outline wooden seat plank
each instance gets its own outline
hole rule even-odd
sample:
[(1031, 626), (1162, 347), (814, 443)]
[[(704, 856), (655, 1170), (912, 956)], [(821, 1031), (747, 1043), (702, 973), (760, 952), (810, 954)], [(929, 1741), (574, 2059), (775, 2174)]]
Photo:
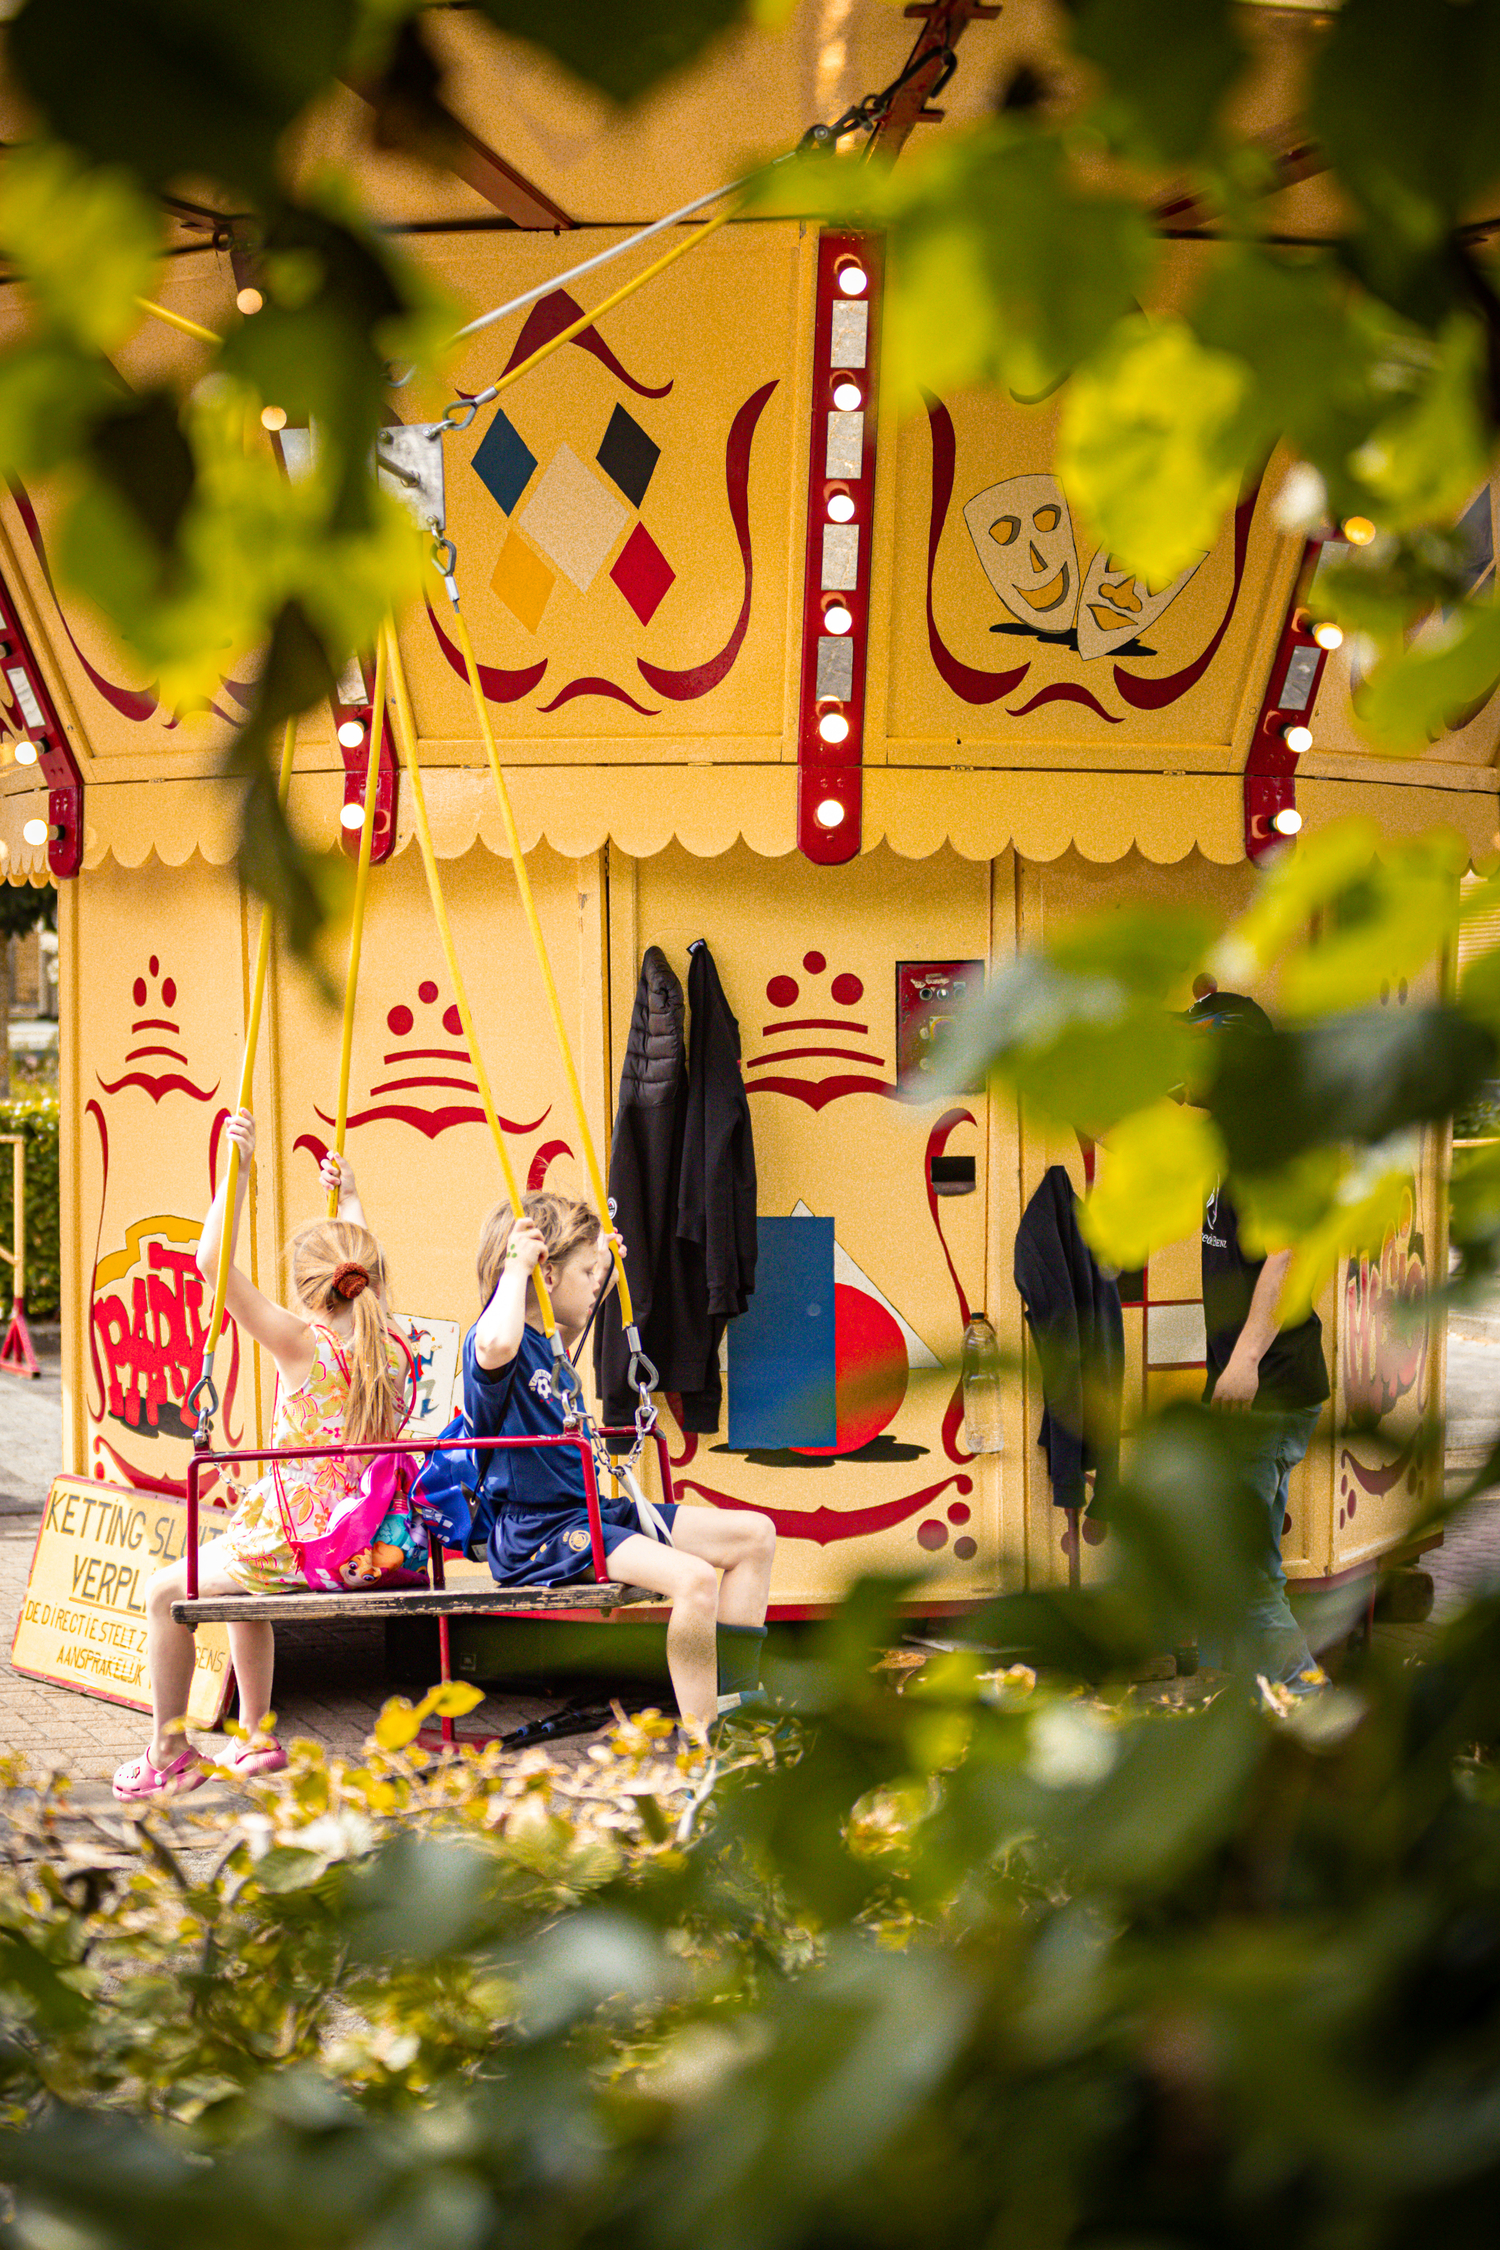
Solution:
[(294, 1622), (344, 1617), (411, 1616), (612, 1609), (661, 1602), (661, 1595), (618, 1582), (583, 1582), (548, 1586), (469, 1586), (445, 1589), (419, 1588), (374, 1591), (204, 1596), (172, 1603), (173, 1622), (184, 1625), (221, 1621)]

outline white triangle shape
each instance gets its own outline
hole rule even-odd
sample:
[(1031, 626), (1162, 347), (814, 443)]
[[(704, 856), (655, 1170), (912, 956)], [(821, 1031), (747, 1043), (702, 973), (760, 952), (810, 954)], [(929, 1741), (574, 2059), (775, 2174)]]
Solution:
[[(883, 1292), (875, 1285), (838, 1242), (835, 1235), (834, 1279), (862, 1290), (877, 1302), (897, 1323), (907, 1347), (909, 1368), (938, 1369), (942, 1363)], [(789, 1215), (793, 1217), (815, 1216), (804, 1200), (799, 1199)]]

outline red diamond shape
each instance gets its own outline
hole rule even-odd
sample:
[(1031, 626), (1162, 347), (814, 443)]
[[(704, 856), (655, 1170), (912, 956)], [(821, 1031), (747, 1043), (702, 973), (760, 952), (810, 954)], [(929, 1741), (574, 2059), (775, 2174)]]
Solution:
[(643, 625), (649, 624), (676, 575), (644, 525), (638, 522), (609, 574)]

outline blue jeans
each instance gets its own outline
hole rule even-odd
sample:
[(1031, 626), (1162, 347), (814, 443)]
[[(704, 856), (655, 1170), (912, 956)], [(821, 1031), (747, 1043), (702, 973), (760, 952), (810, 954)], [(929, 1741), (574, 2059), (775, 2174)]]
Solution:
[(1290, 1475), (1308, 1449), (1322, 1409), (1314, 1406), (1290, 1411), (1252, 1411), (1236, 1417), (1243, 1440), (1242, 1465), (1262, 1505), (1265, 1538), (1257, 1564), (1262, 1588), (1250, 1602), (1243, 1645), (1229, 1652), (1231, 1663), (1285, 1683), (1317, 1663), (1289, 1605), (1281, 1550), (1282, 1525), (1287, 1511)]

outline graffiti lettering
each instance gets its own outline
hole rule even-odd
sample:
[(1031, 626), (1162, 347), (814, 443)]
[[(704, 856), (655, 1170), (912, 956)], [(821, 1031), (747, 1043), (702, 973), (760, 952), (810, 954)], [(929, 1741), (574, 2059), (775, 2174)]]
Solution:
[(146, 1271), (131, 1278), (128, 1301), (122, 1291), (105, 1290), (95, 1296), (92, 1310), (94, 1330), (104, 1361), (108, 1414), (132, 1428), (156, 1434), (164, 1422), (174, 1435), (182, 1432), (175, 1410), (199, 1372), (206, 1333), (203, 1282), (197, 1271), (194, 1252), (154, 1240), (146, 1245)]

